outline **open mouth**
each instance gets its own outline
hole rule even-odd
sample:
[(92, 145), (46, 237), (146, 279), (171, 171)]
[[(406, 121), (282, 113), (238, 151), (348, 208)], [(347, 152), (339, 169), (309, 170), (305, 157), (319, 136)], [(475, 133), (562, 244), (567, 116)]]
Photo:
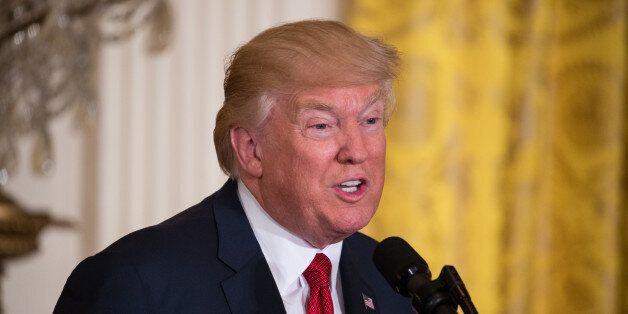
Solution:
[(344, 192), (351, 193), (357, 192), (365, 183), (364, 180), (358, 179), (356, 180), (351, 180), (343, 182), (338, 185), (340, 189)]

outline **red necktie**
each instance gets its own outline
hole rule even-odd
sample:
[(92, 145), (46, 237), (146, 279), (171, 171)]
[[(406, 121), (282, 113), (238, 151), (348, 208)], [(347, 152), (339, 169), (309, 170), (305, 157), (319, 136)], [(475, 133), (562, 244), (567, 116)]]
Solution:
[(327, 256), (322, 253), (317, 253), (313, 260), (303, 274), (310, 288), (309, 296), (307, 306), (307, 314), (333, 314), (333, 304), (331, 296), (330, 285), (331, 262)]

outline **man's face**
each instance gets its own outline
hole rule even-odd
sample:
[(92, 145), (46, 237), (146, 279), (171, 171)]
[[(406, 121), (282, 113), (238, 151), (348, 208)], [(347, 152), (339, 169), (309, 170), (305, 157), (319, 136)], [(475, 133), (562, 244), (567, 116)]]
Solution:
[(340, 241), (365, 226), (373, 216), (378, 205), (383, 187), (385, 163), (384, 100), (380, 95), (380, 86), (375, 84), (333, 88), (323, 87), (308, 89), (297, 94), (293, 100), (280, 102), (274, 106), (266, 123), (261, 130), (258, 148), (262, 164), (262, 174), (259, 180), (261, 204), (276, 221), (314, 246), (321, 247)]

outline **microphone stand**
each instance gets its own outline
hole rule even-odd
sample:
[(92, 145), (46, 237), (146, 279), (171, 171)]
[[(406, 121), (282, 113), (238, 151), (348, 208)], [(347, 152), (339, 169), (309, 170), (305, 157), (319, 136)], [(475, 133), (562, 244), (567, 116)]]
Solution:
[(430, 282), (421, 284), (419, 287), (407, 287), (413, 300), (413, 306), (418, 313), (427, 314), (446, 314), (457, 313), (457, 307), (460, 306), (464, 314), (477, 314), (478, 312), (471, 300), (470, 296), (461, 278), (453, 266), (445, 265), (438, 278)]

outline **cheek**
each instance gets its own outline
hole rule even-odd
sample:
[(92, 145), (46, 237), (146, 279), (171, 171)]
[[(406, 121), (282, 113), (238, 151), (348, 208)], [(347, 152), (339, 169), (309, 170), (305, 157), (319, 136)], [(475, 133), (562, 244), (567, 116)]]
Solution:
[[(386, 143), (385, 138), (374, 142), (370, 147), (372, 148), (370, 156), (369, 156), (371, 160), (370, 169), (374, 179), (373, 186), (376, 190), (379, 190), (377, 194), (381, 194), (383, 188), (385, 176), (386, 154)], [(379, 196), (376, 198), (379, 199)]]
[(289, 134), (279, 134), (273, 133), (271, 134), (266, 134), (263, 141), (262, 152), (262, 162), (265, 170), (272, 172), (270, 175), (278, 176), (288, 172), (292, 169), (287, 165), (294, 165), (294, 158), (299, 155), (298, 149), (288, 135)]
[[(369, 156), (372, 160), (378, 164), (382, 165), (385, 163), (386, 149), (386, 140), (384, 136), (375, 138), (369, 142), (368, 146), (370, 151), (370, 156)], [(382, 169), (383, 171), (383, 166)]]
[(293, 166), (298, 167), (305, 170), (308, 176), (315, 177), (323, 175), (329, 171), (329, 167), (336, 161), (336, 157), (338, 153), (338, 148), (336, 144), (331, 142), (325, 142), (316, 141), (312, 142), (302, 142), (297, 151), (294, 152), (292, 163)]

